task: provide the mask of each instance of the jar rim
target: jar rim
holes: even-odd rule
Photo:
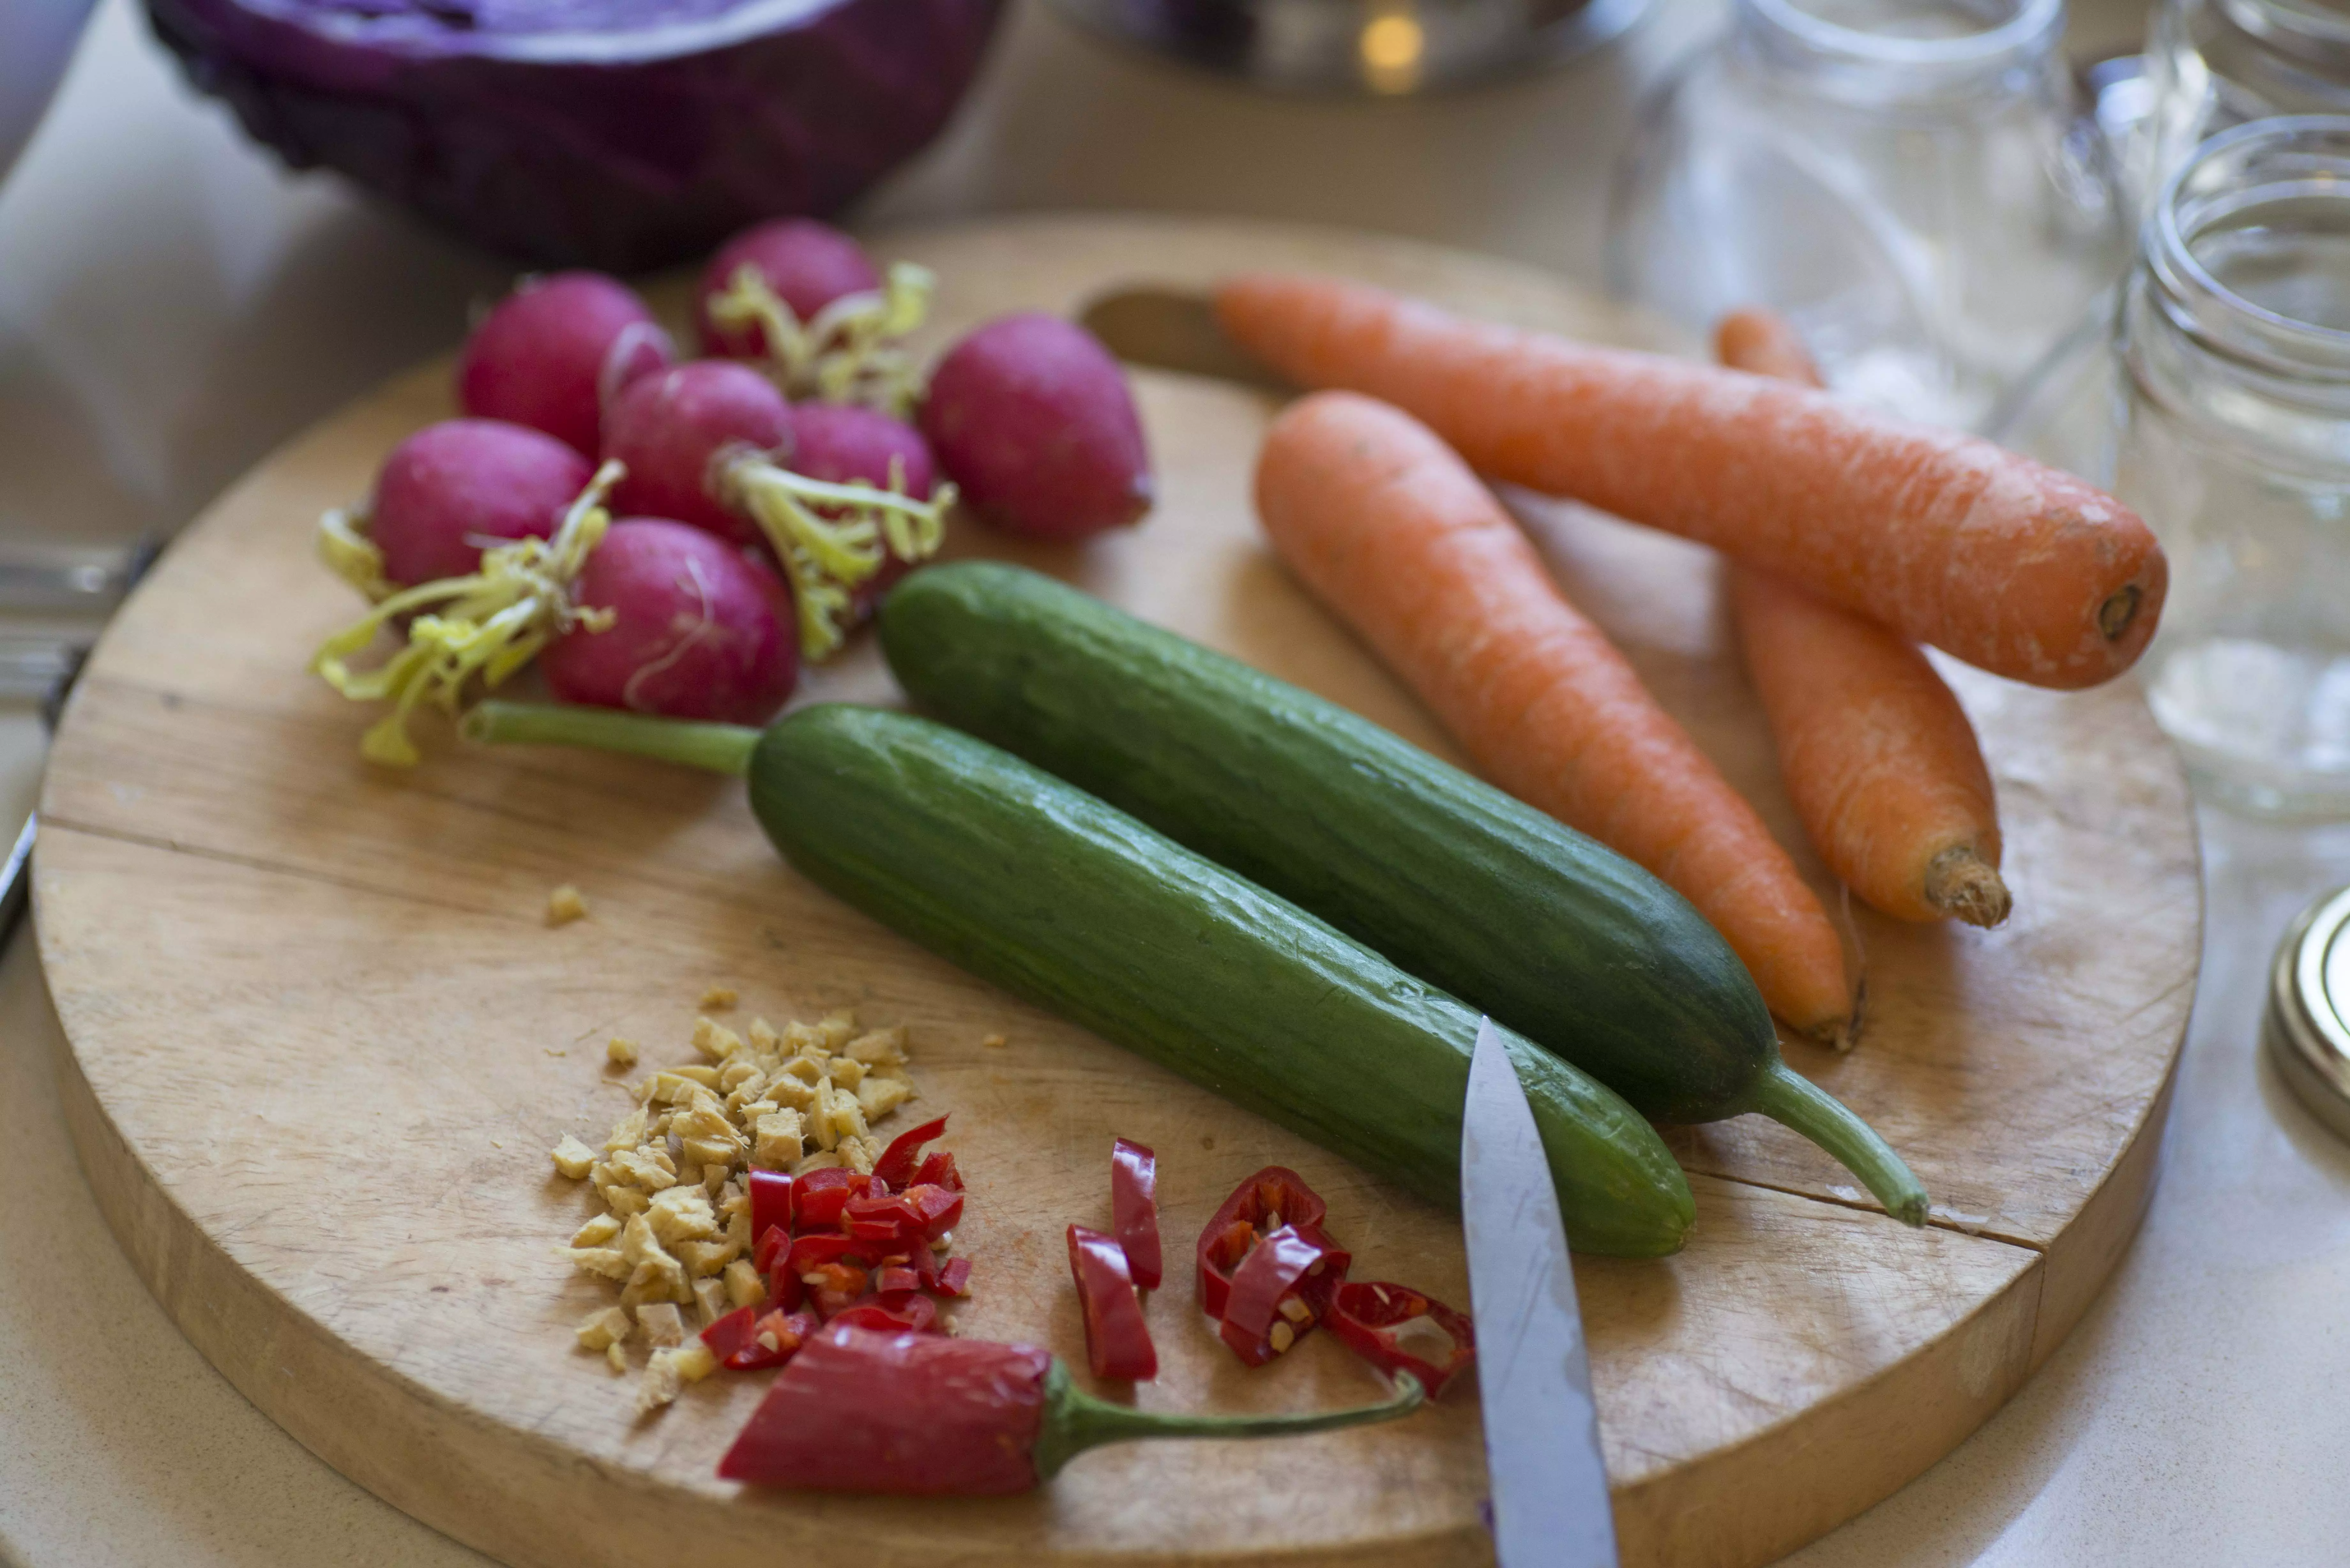
[[[2186,304],[2190,294],[2211,302],[2272,340],[2271,348],[2298,344],[2324,352],[2334,369],[2350,361],[2350,330],[2300,319],[2261,304],[2222,283],[2190,247],[2209,225],[2197,225],[2192,234],[2181,223],[2181,208],[2189,201],[2189,184],[2211,165],[2239,155],[2246,143],[2288,144],[2299,139],[2327,138],[2335,144],[2342,169],[2334,195],[2350,208],[2350,115],[2303,115],[2255,120],[2207,139],[2166,181],[2152,214],[2148,262],[2168,294]],[[2286,181],[2262,180],[2226,187],[2227,201],[2204,206],[2198,215],[2226,216],[2260,204],[2265,193],[2283,190]]]
[[[1744,0],[1746,6],[1766,23],[1814,52],[1856,62],[1885,65],[1945,67],[1980,66],[2035,48],[2063,26],[2064,0],[2016,0],[2014,16],[1980,32],[1940,37],[1907,37],[1877,33],[1827,20],[1810,12],[1795,0]]]

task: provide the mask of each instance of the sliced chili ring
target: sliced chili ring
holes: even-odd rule
[[[1322,1319],[1351,1262],[1350,1254],[1337,1248],[1315,1226],[1286,1224],[1263,1238],[1234,1272],[1218,1334],[1246,1366],[1262,1366],[1286,1351]]]
[[[1471,1319],[1423,1293],[1388,1282],[1347,1282],[1337,1290],[1324,1318],[1332,1334],[1382,1373],[1411,1372],[1432,1400],[1451,1380],[1472,1366],[1476,1355]],[[1436,1340],[1449,1336],[1450,1351],[1439,1349]]]
[[[1155,1291],[1162,1283],[1163,1263],[1156,1201],[1156,1155],[1149,1147],[1121,1137],[1114,1141],[1111,1173],[1112,1228],[1124,1252],[1136,1286]]]
[[[1157,1376],[1157,1357],[1138,1299],[1125,1251],[1115,1237],[1073,1223],[1066,1232],[1071,1268],[1083,1313],[1089,1366],[1097,1378],[1146,1381]]]
[[[1268,1167],[1241,1183],[1203,1229],[1196,1249],[1201,1311],[1211,1319],[1222,1321],[1234,1272],[1250,1250],[1251,1239],[1284,1226],[1318,1227],[1326,1214],[1326,1204],[1296,1172],[1286,1168]]]

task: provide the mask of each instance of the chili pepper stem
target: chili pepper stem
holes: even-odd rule
[[[1296,1435],[1380,1422],[1407,1415],[1426,1402],[1422,1385],[1407,1372],[1396,1375],[1392,1397],[1376,1404],[1332,1411],[1242,1416],[1190,1415],[1142,1410],[1098,1398],[1076,1387],[1066,1365],[1055,1358],[1046,1375],[1042,1423],[1033,1456],[1039,1480],[1048,1482],[1069,1459],[1088,1449],[1110,1443],[1148,1438],[1235,1438]]]
[[[1910,1226],[1923,1226],[1929,1210],[1929,1195],[1906,1164],[1854,1111],[1781,1062],[1774,1062],[1756,1084],[1752,1108],[1814,1141],[1853,1172],[1893,1217]]]
[[[632,754],[740,777],[747,773],[762,731],[743,726],[660,718],[593,707],[485,701],[475,705],[463,719],[461,732],[465,739],[478,743],[570,745]]]

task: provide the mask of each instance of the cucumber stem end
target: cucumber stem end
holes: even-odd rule
[[[1926,1223],[1929,1204],[1927,1192],[1905,1162],[1862,1118],[1833,1096],[1781,1062],[1773,1064],[1758,1083],[1752,1108],[1810,1139],[1845,1165],[1898,1220],[1916,1228]]]

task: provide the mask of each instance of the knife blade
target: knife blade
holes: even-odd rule
[[[1501,1031],[1488,1019],[1480,1021],[1464,1109],[1461,1194],[1496,1556],[1501,1568],[1616,1568],[1618,1560],[1579,1307],[1555,1189],[1531,1109]]]

